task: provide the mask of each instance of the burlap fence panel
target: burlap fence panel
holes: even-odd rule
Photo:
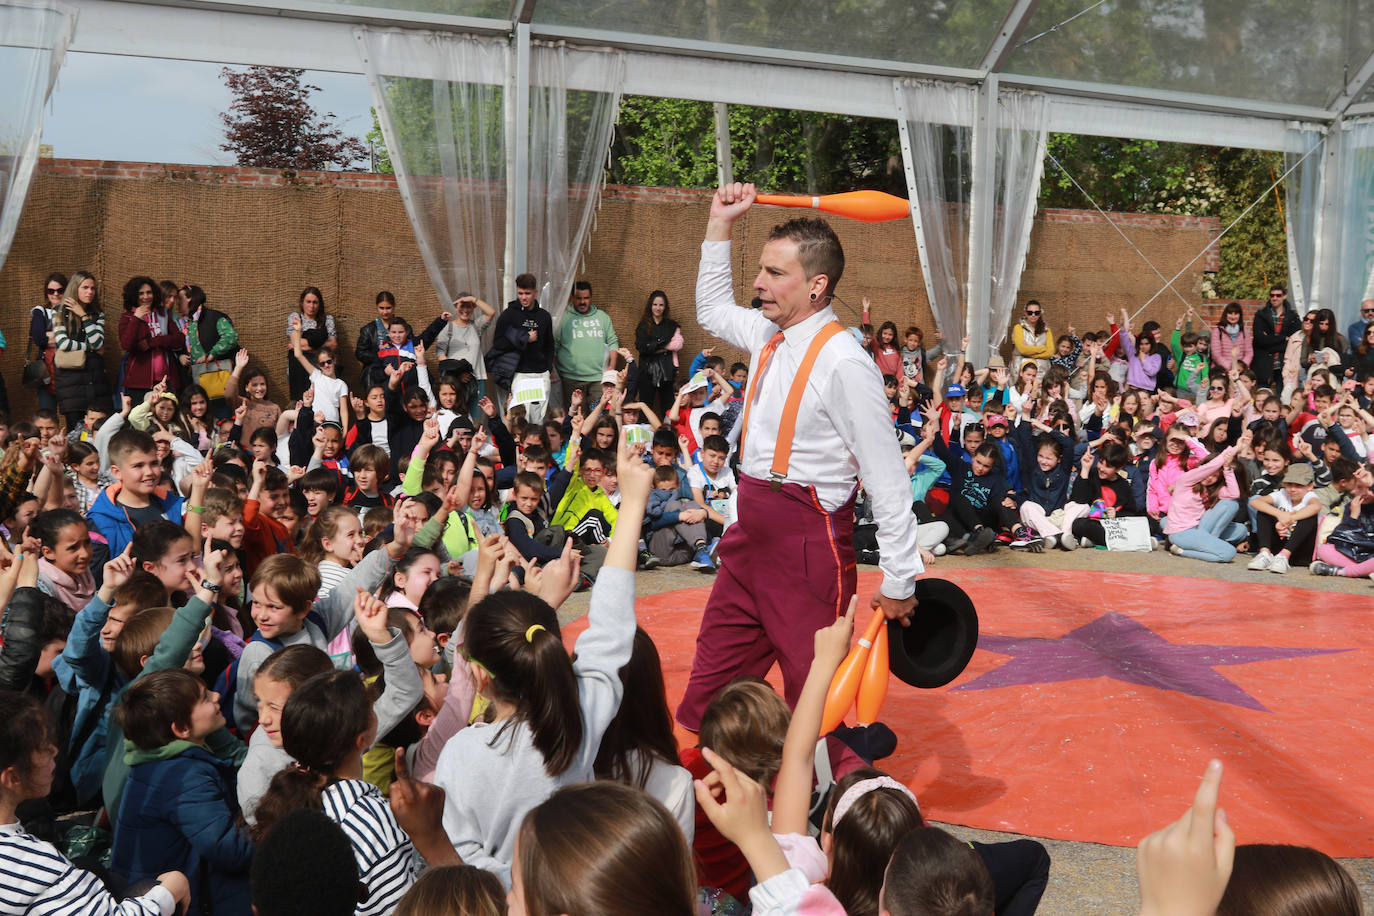
[[[313,179],[282,186],[254,186],[248,177],[225,178],[195,168],[171,166],[161,178],[93,178],[37,173],[10,257],[0,273],[0,326],[9,344],[2,363],[16,417],[28,417],[34,406],[33,394],[19,385],[30,308],[42,301],[43,278],[52,270],[91,269],[97,275],[109,332],[105,355],[113,383],[121,357],[116,335],[123,282],[137,274],[203,286],[212,306],[231,314],[243,345],[269,373],[269,395],[286,401],[286,319],[305,285],[319,286],[338,325],[341,377],[354,384],[359,368],[353,354],[359,328],[374,316],[377,291],[392,291],[400,314],[420,330],[440,312],[399,194],[394,189],[348,188]],[[594,284],[594,301],[611,315],[623,345],[630,347],[649,291],[662,288],[669,296],[673,317],[683,325],[682,373],[700,348],[711,346],[729,362],[742,356],[699,330],[693,317],[694,286],[709,197],[704,193],[617,188],[605,196],[578,274]],[[1018,302],[1039,298],[1057,335],[1072,324],[1081,332],[1103,327],[1105,312],[1138,307],[1163,284],[1111,227],[1097,221],[1036,220]],[[871,224],[832,219],[848,256],[835,310],[843,324],[856,324],[863,295],[872,298],[874,323],[916,324],[933,344],[933,324],[909,222]],[[1124,230],[1169,278],[1201,250],[1211,236],[1207,227],[1187,228],[1164,222]],[[750,300],[760,250],[771,227],[794,214],[775,208],[759,208],[742,221],[733,251],[736,295],[742,304]],[[1184,306],[1166,292],[1137,321],[1155,318],[1170,328]],[[1202,260],[1184,273],[1183,295],[1197,302]]]

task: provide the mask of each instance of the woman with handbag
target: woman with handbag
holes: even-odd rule
[[[662,415],[673,404],[676,397],[676,373],[678,366],[678,351],[684,346],[679,324],[670,318],[668,298],[662,290],[655,290],[648,297],[641,320],[636,329],[636,348],[640,355],[639,400],[648,405],[653,412]]]
[[[105,337],[104,316],[100,309],[95,276],[85,271],[76,271],[68,284],[61,305],[53,322],[55,382],[58,408],[65,418],[69,429],[77,428],[90,405],[105,405],[110,397],[105,367],[101,353]]]
[[[45,304],[34,306],[31,311],[29,341],[23,379],[24,386],[35,390],[39,409],[56,410],[57,404],[54,377],[54,332],[53,321],[68,284],[68,277],[58,271],[48,275],[45,284]]]
[[[123,310],[118,327],[119,342],[126,354],[123,389],[136,404],[142,403],[144,396],[160,381],[165,380],[169,390],[179,390],[181,386],[177,352],[184,347],[184,337],[177,327],[174,319],[162,306],[161,290],[155,281],[145,276],[135,276],[123,288]]]
[[[290,400],[299,400],[310,386],[310,376],[294,355],[294,339],[299,334],[302,352],[314,354],[312,362],[317,358],[319,350],[327,350],[333,353],[337,351],[337,338],[334,316],[327,314],[322,292],[316,286],[307,286],[300,295],[298,310],[289,315],[287,324],[288,352],[287,364]]]
[[[225,403],[225,387],[233,367],[232,355],[238,350],[237,332],[228,316],[206,306],[206,293],[198,285],[185,285],[180,288],[178,306],[186,321],[186,346],[189,354],[192,381],[201,386],[209,397],[214,414],[222,419],[231,413]]]

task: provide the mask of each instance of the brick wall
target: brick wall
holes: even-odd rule
[[[393,177],[367,173],[289,172],[232,167],[53,159],[41,160],[11,252],[0,274],[0,327],[9,343],[3,364],[16,414],[32,410],[32,398],[17,383],[30,309],[41,301],[42,282],[48,271],[89,269],[97,275],[110,339],[114,341],[123,282],[138,274],[200,284],[214,306],[231,313],[244,344],[269,371],[272,395],[285,395],[285,320],[304,285],[319,285],[340,325],[342,378],[357,378],[352,352],[358,327],[373,315],[376,291],[389,288],[397,297],[400,314],[421,325],[439,311]],[[1215,219],[1146,214],[1111,214],[1120,234],[1094,211],[1051,209],[1037,214],[1017,302],[1039,298],[1056,333],[1071,325],[1081,332],[1102,327],[1106,313],[1139,308],[1163,283],[1120,236],[1122,232],[1169,278],[1189,264],[1221,229]],[[649,290],[665,289],[684,331],[687,356],[714,342],[692,321],[692,296],[709,195],[702,190],[607,186],[578,275],[593,283],[595,301],[611,315],[623,342],[630,343]],[[844,323],[856,323],[861,298],[872,298],[874,321],[924,327],[929,342],[934,326],[908,221],[874,224],[835,219],[848,258],[837,311]],[[742,222],[733,254],[738,297],[748,300],[761,245],[770,227],[792,213],[776,208],[758,208]],[[1189,266],[1178,282],[1183,299],[1198,304],[1203,270],[1215,268],[1215,251]],[[1171,325],[1184,306],[1172,292],[1157,296],[1140,318]],[[121,354],[113,343],[105,353],[113,380]]]

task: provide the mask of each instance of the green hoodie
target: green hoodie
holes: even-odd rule
[[[172,759],[188,750],[198,748],[210,750],[203,745],[181,739],[176,739],[164,746],[149,750],[139,748],[130,739],[124,738],[124,762],[127,767],[131,768],[143,763]]]
[[[560,377],[580,381],[600,381],[605,367],[606,353],[619,347],[619,341],[609,315],[592,304],[586,314],[580,314],[571,305],[564,314],[557,337],[556,366]]]

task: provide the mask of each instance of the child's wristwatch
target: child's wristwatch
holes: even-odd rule
[[[221,590],[221,584],[213,583],[206,579],[203,579],[200,584],[200,587],[212,593],[218,594]]]

